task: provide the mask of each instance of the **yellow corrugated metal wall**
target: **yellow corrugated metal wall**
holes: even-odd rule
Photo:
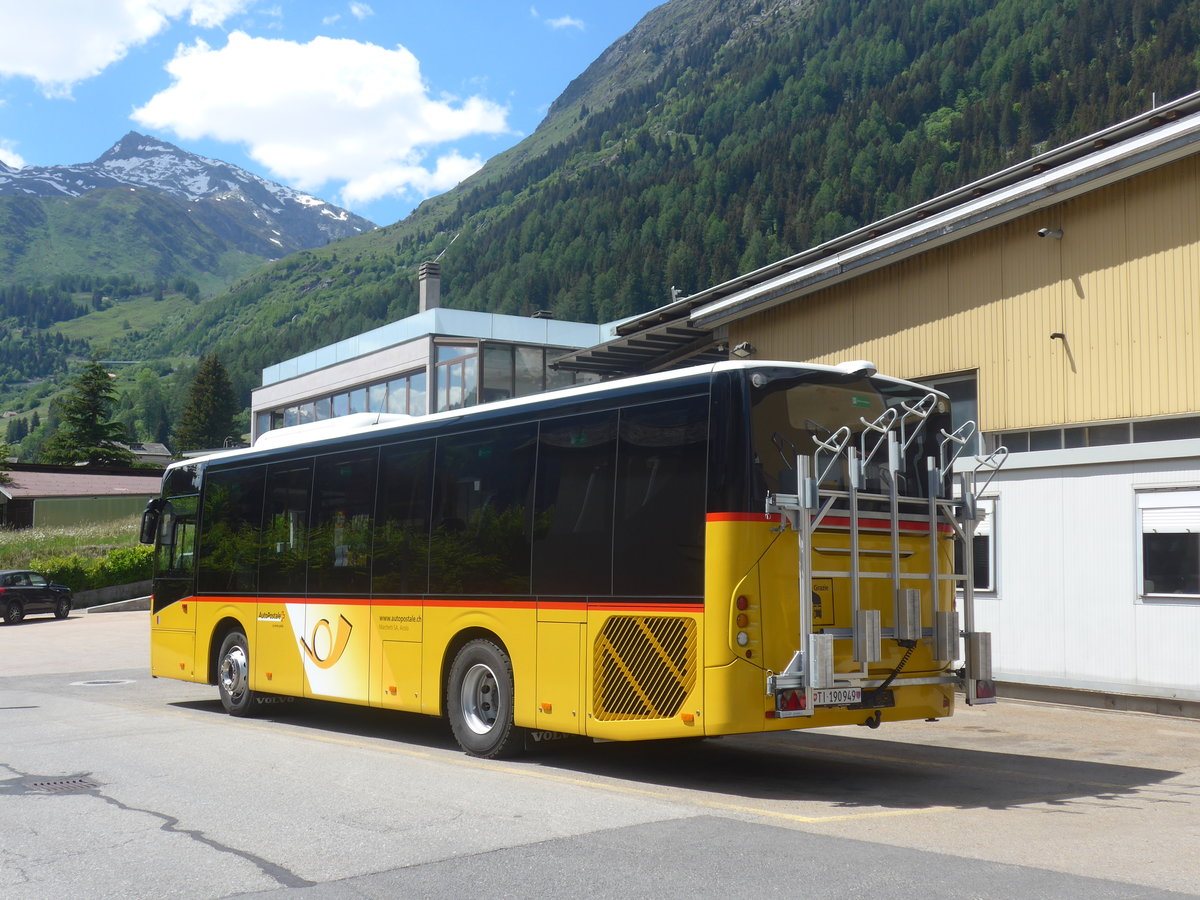
[[[1200,157],[1193,157],[1093,192],[731,324],[731,343],[751,341],[761,359],[779,358],[829,363],[861,358],[873,360],[882,372],[913,378],[978,371],[981,428],[994,431],[1200,411]],[[1037,237],[1042,227],[1063,229],[1063,239]]]

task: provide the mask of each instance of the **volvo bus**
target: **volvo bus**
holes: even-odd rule
[[[955,545],[971,541],[975,482],[950,478],[972,424],[953,429],[947,397],[920,385],[878,375],[868,362],[831,366],[729,361],[415,417],[362,414],[268,432],[253,446],[171,464],[143,518],[142,541],[156,544],[151,637],[152,675],[215,685],[227,713],[245,717],[280,697],[309,698],[444,716],[463,751],[483,758],[513,754],[531,741],[566,735],[613,740],[676,738],[944,717],[953,714],[957,686],[971,703],[992,700],[988,635],[974,631],[970,572],[955,571]]]

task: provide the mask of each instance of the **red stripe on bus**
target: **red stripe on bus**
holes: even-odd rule
[[[556,609],[567,610],[681,612],[697,613],[705,610],[702,603],[674,603],[625,601],[617,602],[601,599],[590,603],[583,601],[540,601],[529,599],[477,598],[382,599],[374,601],[363,598],[311,598],[194,595],[175,602],[283,604],[304,605],[329,605],[395,607],[477,608],[500,609]]]
[[[630,612],[669,612],[700,613],[704,611],[704,604],[682,604],[620,603],[603,602],[605,603],[593,604],[590,608],[596,610]]]
[[[717,513],[708,513],[706,517],[708,522],[779,522],[780,518],[779,514],[723,512]]]
[[[732,522],[777,523],[781,520],[779,514],[724,512],[706,514],[707,522]],[[877,518],[859,518],[859,527],[875,530],[886,530],[890,528],[890,520]],[[901,519],[899,523],[900,530],[927,533],[929,529],[924,522]],[[850,521],[847,516],[826,516],[822,521],[820,527],[849,527]],[[944,533],[952,533],[953,527],[947,524],[939,524],[938,531]]]
[[[454,607],[478,607],[512,609],[535,609],[537,605],[534,600],[523,599],[519,600],[480,598],[430,598],[423,601],[424,606],[445,608]]]

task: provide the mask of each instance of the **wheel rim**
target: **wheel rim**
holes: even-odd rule
[[[495,676],[490,667],[478,662],[468,670],[463,679],[461,694],[461,709],[465,723],[476,734],[484,735],[491,731],[497,721],[499,710],[499,693]]]
[[[246,688],[248,668],[246,653],[242,646],[234,646],[229,649],[221,662],[219,673],[221,687],[232,701],[236,702],[240,699]]]
[[[23,616],[23,611],[19,603],[14,601],[9,604],[7,612],[7,619],[10,621],[15,623],[20,621]]]
[[[58,610],[59,615],[64,618],[68,616],[71,610],[71,602],[64,599],[59,601]]]

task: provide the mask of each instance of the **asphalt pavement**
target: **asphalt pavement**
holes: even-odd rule
[[[513,761],[480,761],[461,754],[438,719],[301,700],[254,721],[225,717],[211,687],[148,677],[148,614],[128,612],[34,620],[0,629],[0,898],[234,897],[293,892],[318,898],[403,897],[730,897],[1112,898],[1200,896],[1200,721],[1014,701],[960,711],[950,720],[673,743],[559,745]]]

